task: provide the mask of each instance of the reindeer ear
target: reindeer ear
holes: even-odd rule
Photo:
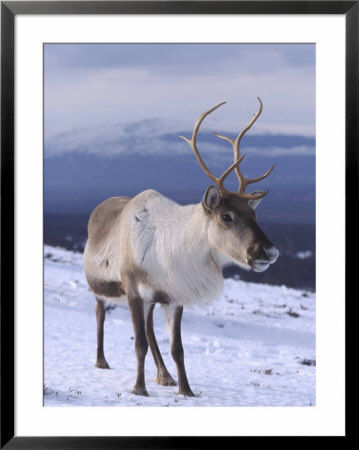
[[[252,209],[256,209],[259,204],[261,203],[262,199],[262,198],[260,199],[252,199],[248,200],[248,204]],[[250,193],[252,196],[252,194],[256,195],[261,194],[265,191],[260,190],[256,190],[256,191]]]
[[[219,204],[220,198],[220,193],[217,187],[213,185],[212,185],[207,188],[207,189],[202,201],[202,204],[206,211],[211,212],[212,212],[215,207]]]

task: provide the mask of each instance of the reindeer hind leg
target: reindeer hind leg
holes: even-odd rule
[[[178,376],[179,393],[187,396],[194,397],[194,395],[189,385],[184,364],[184,354],[181,335],[181,322],[183,310],[183,306],[169,305],[164,305],[163,307],[170,336],[171,346],[171,352],[174,362],[176,363]]]
[[[153,358],[157,368],[157,375],[155,380],[159,385],[166,386],[175,386],[176,383],[168,371],[165,365],[157,343],[156,338],[154,333],[153,320],[153,311],[155,306],[155,302],[149,305],[146,317],[146,334],[147,338]]]
[[[104,369],[109,369],[110,367],[107,362],[104,355],[104,326],[105,318],[106,314],[105,301],[97,297],[96,298],[96,307],[95,307],[97,326],[97,357],[96,361],[95,366],[96,367]]]

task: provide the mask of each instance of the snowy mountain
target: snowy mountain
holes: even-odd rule
[[[188,145],[178,136],[182,135],[190,137],[192,133],[192,128],[187,126],[186,122],[180,123],[169,120],[147,119],[136,122],[103,124],[93,127],[76,129],[59,134],[51,135],[45,138],[45,156],[50,157],[68,154],[81,154],[85,153],[105,157],[129,155],[176,155],[189,153]],[[315,155],[315,140],[314,136],[283,134],[272,134],[263,132],[259,134],[249,134],[244,137],[241,146],[245,145],[252,154],[265,155],[269,153],[273,155]],[[212,130],[204,125],[197,138],[199,145],[202,145],[200,150],[202,154],[215,156],[220,148],[228,148],[230,156],[232,154],[230,144],[225,144],[212,134]],[[231,131],[216,129],[215,131],[231,137],[237,130]]]
[[[182,204],[200,201],[210,181],[200,168],[190,148],[178,135],[191,136],[191,130],[178,128],[179,124],[154,120],[145,120],[135,123],[106,125],[102,127],[85,128],[47,138],[45,142],[44,177],[44,203],[46,212],[67,214],[78,213],[89,213],[98,203],[111,196],[124,195],[133,196],[145,189],[154,189]],[[241,166],[248,177],[257,177],[274,164],[275,169],[269,178],[258,184],[257,189],[269,189],[271,194],[261,206],[262,216],[266,221],[305,223],[313,223],[315,219],[315,137],[289,135],[251,134],[243,138],[240,152],[248,154]],[[198,137],[198,145],[208,167],[216,174],[221,174],[233,161],[233,153],[230,145],[214,136],[209,130],[203,130]],[[232,173],[226,181],[227,188],[236,190],[239,182]],[[234,133],[217,130],[230,136]]]
[[[223,292],[217,301],[202,308],[195,307],[184,311],[182,326],[182,334],[188,378],[196,397],[190,398],[177,394],[177,388],[159,386],[154,381],[156,369],[149,351],[146,360],[146,382],[150,397],[141,397],[130,394],[134,383],[136,366],[132,325],[128,308],[118,306],[113,309],[110,304],[105,324],[105,353],[112,370],[102,370],[94,367],[96,348],[96,326],[93,295],[89,292],[82,267],[82,255],[59,248],[45,246],[44,255],[44,406],[297,406],[315,406],[315,294],[282,286],[272,286],[245,282],[238,279],[226,279]],[[176,378],[175,367],[170,354],[168,335],[160,309],[156,307],[154,316],[155,330],[159,346],[169,371]]]

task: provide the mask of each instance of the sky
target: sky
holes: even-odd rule
[[[167,122],[169,128],[192,129],[195,121],[202,112],[223,101],[229,103],[215,112],[215,116],[207,119],[210,125],[215,123],[213,131],[226,130],[237,133],[258,109],[258,96],[262,99],[264,106],[263,113],[253,129],[253,133],[291,134],[315,137],[315,44],[44,44],[44,114],[45,139],[84,128],[102,127],[117,123],[128,123],[151,119]]]

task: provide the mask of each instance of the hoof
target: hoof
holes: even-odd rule
[[[190,397],[195,397],[195,395],[190,388],[185,390],[180,389],[178,393],[179,394]]]
[[[105,359],[101,360],[99,360],[95,363],[95,367],[103,369],[110,369],[110,367]]]
[[[177,384],[170,374],[169,373],[161,374],[158,373],[155,379],[155,380],[159,385],[164,386],[176,386]]]
[[[136,387],[136,386],[132,389],[131,393],[137,395],[141,396],[145,396],[147,397],[149,396],[147,391],[145,387]]]

